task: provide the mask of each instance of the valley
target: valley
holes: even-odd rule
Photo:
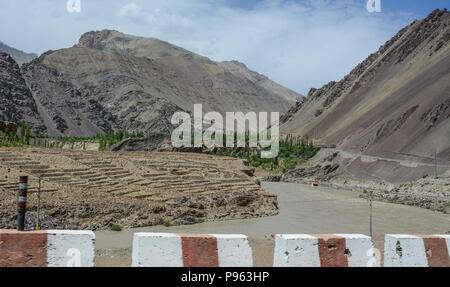
[[[257,266],[270,266],[274,233],[368,233],[368,199],[373,197],[375,210],[375,246],[382,251],[383,236],[388,233],[449,233],[450,191],[450,13],[446,10],[434,10],[428,17],[413,22],[401,30],[339,81],[332,81],[320,88],[312,88],[306,97],[274,82],[237,61],[216,61],[161,40],[136,36],[109,29],[84,33],[74,46],[57,50],[50,50],[37,57],[3,46],[0,61],[0,229],[15,229],[17,222],[18,178],[27,175],[29,180],[26,229],[33,230],[36,225],[38,178],[42,179],[41,192],[40,225],[42,229],[92,230],[97,232],[97,266],[129,266],[131,234],[136,231],[203,233],[241,233],[250,236]],[[201,104],[204,112],[216,111],[223,116],[228,112],[280,112],[279,155],[272,159],[261,159],[261,146],[252,148],[230,147],[173,147],[170,135],[176,127],[170,122],[175,112],[185,112],[192,116],[195,104]]]

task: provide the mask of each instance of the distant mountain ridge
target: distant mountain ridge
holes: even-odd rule
[[[39,57],[35,54],[31,53],[26,53],[20,50],[11,47],[0,41],[0,52],[3,52],[9,54],[19,65],[20,66],[25,63],[29,62],[33,59]]]
[[[129,53],[137,57],[144,57],[155,60],[167,57],[178,57],[188,59],[194,59],[204,63],[217,64],[222,68],[231,73],[247,79],[253,83],[265,88],[276,94],[292,104],[297,100],[303,98],[303,96],[272,81],[265,76],[248,69],[245,64],[234,60],[233,61],[215,62],[207,58],[171,44],[155,38],[146,38],[127,35],[114,30],[104,30],[100,31],[94,31],[88,32],[81,36],[79,43],[74,47],[79,47],[103,50],[109,50]]]
[[[229,62],[219,63],[158,39],[133,36],[110,30],[88,32],[82,35],[78,43],[74,47],[45,53],[38,58],[22,66],[22,73],[32,93],[38,107],[39,113],[45,124],[49,135],[90,136],[103,132],[117,130],[155,132],[170,131],[174,128],[170,121],[173,114],[177,111],[193,112],[194,104],[203,104],[203,112],[216,111],[223,113],[239,111],[272,112],[285,112],[302,96],[273,82],[266,77],[247,69],[245,65],[237,62]]]
[[[266,89],[280,97],[292,105],[303,96],[270,80],[265,76],[248,69],[245,64],[234,60],[233,61],[215,62],[206,57],[194,53],[179,47],[155,38],[147,38],[127,35],[114,30],[91,31],[82,35],[78,44],[74,47],[81,47],[102,50],[109,50],[122,52],[124,51],[137,57],[144,57],[155,60],[159,60],[164,63],[168,63],[171,65],[178,64],[178,68],[185,68],[181,64],[168,60],[172,58],[182,58],[188,60],[196,60],[201,63],[211,64],[212,65],[216,64],[225,70],[237,76],[242,77],[262,88]]]

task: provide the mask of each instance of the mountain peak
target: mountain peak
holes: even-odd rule
[[[84,48],[100,49],[104,49],[104,43],[110,39],[116,37],[126,36],[131,37],[131,36],[126,35],[115,30],[103,29],[105,30],[91,31],[85,33],[81,36],[77,45],[74,46]]]
[[[101,30],[99,31],[91,31],[82,35],[78,43],[75,47],[82,48],[87,48],[101,50],[109,50],[119,52],[125,52],[130,55],[138,57],[145,57],[151,59],[157,59],[169,56],[183,56],[187,55],[198,58],[204,58],[182,48],[155,38],[149,38],[131,35],[114,30]]]

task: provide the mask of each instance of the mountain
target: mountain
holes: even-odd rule
[[[440,160],[450,162],[450,13],[446,10],[435,10],[425,20],[415,21],[403,29],[376,52],[367,58],[339,82],[332,82],[319,89],[311,89],[308,96],[283,116],[281,128],[283,134],[292,133],[301,136],[317,137],[316,142],[325,145],[336,145],[337,149],[354,153],[393,159],[407,159],[431,163],[436,150]],[[397,169],[401,169],[397,163],[393,165],[388,160],[377,160],[365,163],[358,159],[348,164],[347,169],[355,173],[371,172],[375,175],[392,178],[398,175]]]
[[[29,54],[17,49],[10,47],[2,42],[0,40],[0,52],[3,52],[8,54],[20,65],[29,62],[35,58],[38,56],[35,54]]]
[[[101,132],[116,130],[155,132],[172,130],[171,117],[177,111],[193,112],[194,104],[203,104],[203,111],[233,112],[238,111],[269,111],[285,112],[296,102],[300,95],[273,82],[266,77],[249,70],[245,65],[237,62],[229,62],[219,63],[181,48],[153,38],[137,37],[110,30],[86,32],[74,47],[45,53],[38,58],[22,66],[22,73],[35,99],[50,135],[91,136]]]
[[[38,113],[37,107],[30,91],[26,85],[21,73],[18,65],[10,55],[2,52],[0,52],[0,121],[9,121],[17,123],[19,126],[25,123],[32,125],[32,130],[35,134],[40,132],[45,133],[46,129]]]

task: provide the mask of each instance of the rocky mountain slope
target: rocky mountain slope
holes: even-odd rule
[[[7,45],[0,41],[0,52],[3,52],[9,54],[19,65],[19,66],[32,60],[38,56],[34,54],[29,54],[11,47]]]
[[[429,162],[437,150],[439,159],[443,162],[450,162],[450,13],[446,10],[437,10],[421,21],[415,21],[403,29],[377,51],[360,64],[339,82],[332,82],[319,89],[311,89],[307,98],[298,103],[282,119],[282,132],[317,138],[318,143],[354,153],[390,158]],[[381,178],[394,177],[403,168],[398,164],[382,160],[364,162],[359,158],[347,163],[346,170],[357,175],[370,169],[372,176]],[[408,172],[404,177],[423,176]]]
[[[218,63],[173,45],[156,39],[131,36],[116,31],[104,30],[84,34],[80,39],[78,44],[71,48],[48,52],[22,67],[22,72],[39,108],[39,112],[44,121],[50,135],[91,136],[103,131],[118,130],[154,132],[173,130],[170,120],[175,111],[193,111],[194,104],[203,104],[203,112],[218,111],[224,113],[228,111],[275,111],[284,112],[297,101],[300,95],[277,84],[265,77],[249,70],[242,64],[236,62]]]
[[[30,91],[26,85],[21,73],[18,65],[10,55],[0,52],[0,121],[10,121],[18,124],[19,126],[25,123],[30,124],[34,133],[45,132],[46,128],[38,114],[38,110]]]

